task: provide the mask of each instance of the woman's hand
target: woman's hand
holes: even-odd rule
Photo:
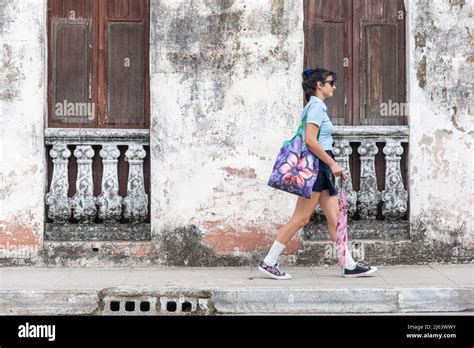
[[[334,163],[330,168],[332,172],[335,176],[341,176],[344,181],[347,177],[342,167],[341,167],[336,163]]]

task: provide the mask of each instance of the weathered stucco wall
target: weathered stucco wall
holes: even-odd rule
[[[44,217],[45,164],[43,134],[43,124],[45,94],[44,65],[45,44],[44,31],[45,24],[44,17],[45,9],[43,0],[16,1],[0,0],[0,22],[2,35],[1,74],[1,91],[0,95],[1,109],[0,161],[1,165],[0,208],[0,252],[2,257],[25,258],[34,257],[41,242]]]
[[[151,98],[152,205],[153,229],[164,255],[181,259],[185,240],[209,247],[215,252],[238,256],[243,252],[266,249],[271,243],[279,226],[291,213],[295,200],[266,186],[273,162],[282,142],[296,127],[301,106],[301,87],[300,76],[303,66],[303,34],[302,1],[240,1],[226,0],[184,1],[157,1],[151,3]],[[299,244],[296,239],[289,249],[294,251]]]
[[[43,133],[46,95],[45,34],[45,1],[27,0],[15,2],[0,0],[0,22],[2,26],[1,87],[1,183],[0,240],[1,264],[10,257],[30,260],[33,264],[66,266],[229,265],[255,264],[271,244],[279,228],[291,215],[296,198],[268,187],[266,183],[282,141],[290,137],[296,128],[301,107],[301,72],[303,68],[303,1],[247,1],[241,0],[151,1],[150,71],[151,77],[151,194],[152,242],[98,242],[44,243],[40,256],[33,258],[42,241],[46,177]],[[409,147],[410,241],[369,240],[359,241],[367,261],[374,263],[466,262],[472,259],[473,233],[472,77],[474,58],[473,24],[474,8],[468,1],[416,0],[406,2],[408,17],[406,34],[410,141]],[[324,257],[329,243],[317,243],[311,248],[300,244],[300,238],[295,238],[286,250],[286,261],[299,264],[336,262],[335,257]]]
[[[473,151],[472,146],[473,128],[472,79],[474,71],[474,9],[472,1],[439,1],[418,0],[409,2],[409,35],[407,35],[411,49],[407,52],[409,72],[410,132],[410,201],[412,234],[420,234],[428,241],[442,245],[447,250],[451,248],[453,258],[464,249],[472,249],[474,241],[473,220],[474,197],[473,192]]]

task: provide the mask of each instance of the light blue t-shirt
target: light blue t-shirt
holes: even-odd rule
[[[311,96],[309,101],[305,107],[301,116],[302,119],[307,111],[307,118],[306,123],[312,123],[317,125],[320,130],[319,141],[318,141],[324,150],[332,150],[334,141],[332,135],[334,128],[332,123],[327,113],[328,109],[324,102],[319,98],[315,96]]]

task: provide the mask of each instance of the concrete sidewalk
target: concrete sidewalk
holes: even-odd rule
[[[266,279],[255,267],[241,268],[0,268],[0,315],[43,315],[76,314],[105,315],[181,315],[185,314],[204,315],[237,314],[311,314],[334,313],[390,313],[461,312],[474,315],[474,264],[454,265],[384,266],[371,277],[348,279],[341,277],[339,267],[284,267],[285,271],[293,275],[293,280],[281,281]]]

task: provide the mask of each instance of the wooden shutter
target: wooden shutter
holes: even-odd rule
[[[149,34],[149,5],[148,0],[108,0],[99,2],[100,34],[99,51],[102,55],[100,59],[99,72],[104,89],[104,94],[99,96],[105,116],[102,122],[102,127],[127,128],[149,128],[149,58],[149,50],[148,46]]]
[[[92,45],[93,40],[92,5],[93,0],[69,0],[65,1],[51,0],[48,4],[48,66],[48,91],[49,127],[94,127],[97,123],[97,115],[94,106],[95,101],[93,88],[94,70],[94,65]]]
[[[396,25],[373,23],[374,24],[363,23],[363,52],[362,61],[364,74],[362,75],[361,112],[361,124],[396,124],[396,120],[391,117],[381,116],[381,107],[382,103],[399,102],[397,83],[397,79],[399,75],[398,69],[397,52],[397,37]]]
[[[350,75],[350,71],[349,66],[344,66],[345,59],[350,59],[350,47],[347,39],[350,29],[348,11],[347,1],[340,0],[334,1],[310,1],[306,0],[304,5],[305,7],[305,56],[304,67],[319,67],[335,72],[337,76],[336,86],[337,90],[333,98],[327,100],[327,105],[329,109],[332,122],[336,125],[342,125],[347,124],[350,120],[350,113],[349,102],[352,86],[348,83]]]
[[[405,100],[405,12],[402,0],[355,0],[353,4],[354,60],[355,67],[353,77],[354,107],[354,124],[369,125],[401,125],[406,124],[407,120],[406,116],[393,116],[381,115],[381,108],[383,103],[388,106],[396,103],[400,106]]]
[[[350,6],[349,2],[345,0],[327,1],[322,0],[312,1],[305,1],[305,67],[320,67],[335,72],[337,76],[336,86],[337,90],[333,97],[326,101],[334,125],[344,125],[350,123],[351,117],[351,91],[350,76],[351,72],[350,63],[351,59],[350,48],[350,39],[351,32],[350,17]]]
[[[337,76],[336,87],[338,90],[334,95],[334,97],[327,100],[326,103],[331,113],[333,123],[339,125],[345,124],[345,118],[347,113],[345,100],[348,96],[344,93],[347,77],[343,68],[344,54],[344,22],[308,22],[308,32],[313,40],[308,40],[308,48],[312,49],[313,54],[308,56],[307,62],[304,66],[311,67],[321,67],[335,72]]]
[[[87,123],[87,107],[90,102],[92,97],[89,93],[89,83],[90,65],[88,51],[88,47],[90,40],[90,21],[86,19],[68,20],[67,19],[55,18],[52,22],[52,35],[53,39],[52,52],[52,58],[53,70],[51,87],[52,97],[52,114],[54,122],[65,123]],[[86,108],[82,108],[85,104]]]
[[[107,101],[106,124],[121,124],[138,125],[143,126],[145,112],[144,105],[145,101],[144,80],[144,54],[143,35],[144,31],[142,22],[109,22],[107,26],[107,87]]]

